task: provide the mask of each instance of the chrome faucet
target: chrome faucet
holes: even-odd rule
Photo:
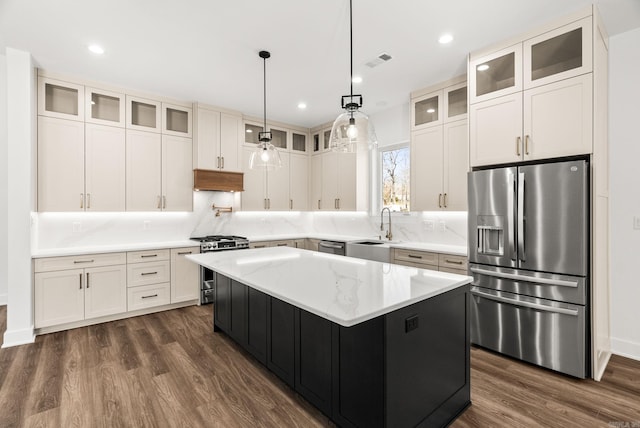
[[[385,236],[388,240],[392,241],[391,220],[391,213],[390,208],[386,207],[381,210],[380,216],[381,214],[381,219],[380,230],[382,231],[384,230],[383,215],[385,210],[387,210],[388,214],[388,228],[387,232]]]

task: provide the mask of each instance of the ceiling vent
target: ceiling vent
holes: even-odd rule
[[[393,58],[388,54],[386,53],[382,53],[375,58],[365,63],[365,65],[371,68],[373,68],[383,63],[388,61]]]

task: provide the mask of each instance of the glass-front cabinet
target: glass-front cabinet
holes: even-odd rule
[[[331,133],[331,129],[330,128],[328,129],[323,131],[323,151],[327,151],[331,149],[330,142]]]
[[[190,138],[192,135],[192,108],[188,107],[162,103],[162,133],[164,134]]]
[[[271,128],[270,130],[272,134],[272,139],[271,143],[278,149],[286,150],[288,149],[287,140],[287,131],[275,128]]]
[[[134,129],[143,131],[161,133],[161,102],[127,95],[126,126],[129,129]]]
[[[523,43],[524,49],[524,90],[586,73],[592,72],[592,17],[588,17],[527,40]]]
[[[443,91],[439,91],[431,93],[412,99],[412,129],[415,130],[437,125],[442,123],[442,105]]]
[[[478,102],[517,92],[522,90],[522,44],[518,44],[476,59],[469,62],[470,99],[470,103]]]
[[[292,141],[291,150],[298,153],[307,153],[307,135],[298,132],[292,131],[291,136],[292,134],[291,141]]]
[[[85,106],[86,110],[85,115],[85,121],[87,122],[111,126],[121,127],[125,127],[125,95],[123,94],[90,87],[85,87]]]
[[[314,133],[312,137],[312,145],[313,143],[312,151],[314,154],[319,153],[323,150],[322,149],[320,141],[320,133]]]
[[[39,89],[38,94],[38,115],[71,120],[84,121],[84,86],[40,76],[38,80]]]
[[[465,82],[444,89],[444,123],[466,119],[467,117],[467,83]]]

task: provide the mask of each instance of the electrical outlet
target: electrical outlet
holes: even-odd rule
[[[445,232],[446,230],[446,224],[444,220],[440,220],[438,226],[438,231],[441,232]]]
[[[144,220],[143,223],[143,230],[149,230],[151,227],[151,221],[147,220]]]
[[[81,232],[81,223],[79,222],[73,222],[72,225],[72,231],[78,233],[76,232]]]
[[[638,216],[634,217],[634,229],[639,230],[640,230],[640,217],[636,217]]]
[[[419,319],[418,315],[415,315],[405,319],[405,332],[409,332],[418,328],[419,324]]]
[[[423,226],[424,230],[429,231],[434,231],[435,225],[435,224],[434,220],[426,220],[424,221],[423,222]]]

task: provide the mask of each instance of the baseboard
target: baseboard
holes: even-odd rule
[[[8,301],[8,296],[5,292],[4,294],[0,294],[0,306],[2,306],[7,305]]]
[[[640,361],[640,343],[630,341],[622,339],[611,337],[611,350],[614,354],[628,358]]]
[[[6,330],[4,334],[2,348],[6,348],[21,345],[33,343],[35,340],[35,336],[33,327],[25,329],[12,331]]]

